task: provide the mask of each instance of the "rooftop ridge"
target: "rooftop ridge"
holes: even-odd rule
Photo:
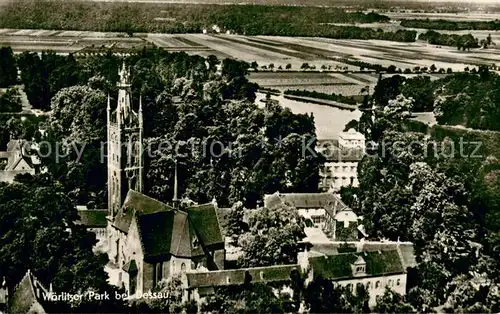
[[[185,274],[216,274],[225,273],[238,272],[250,270],[256,271],[255,270],[273,269],[277,269],[287,267],[300,267],[300,265],[298,264],[285,264],[283,265],[274,265],[268,266],[252,267],[235,269],[219,270],[210,271],[196,272],[188,272]]]
[[[170,206],[169,205],[151,197],[147,195],[137,191],[133,189],[129,189],[128,193],[126,198],[128,198],[128,194],[130,193],[138,195],[146,198],[150,200],[160,204],[166,206],[170,208]]]

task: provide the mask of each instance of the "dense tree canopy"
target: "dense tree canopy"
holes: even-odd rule
[[[18,74],[17,72],[16,61],[12,49],[9,47],[0,47],[0,88],[4,88],[8,87],[17,83],[17,78]]]
[[[370,128],[361,130],[369,137],[376,140],[378,145],[376,153],[365,157],[358,167],[360,185],[358,190],[359,202],[359,212],[363,215],[366,230],[372,237],[408,240],[414,243],[418,265],[415,280],[409,282],[410,291],[407,300],[417,311],[427,311],[431,309],[476,310],[487,312],[494,311],[498,299],[497,292],[498,264],[495,259],[498,249],[497,235],[498,231],[498,204],[492,191],[496,189],[496,181],[487,179],[497,167],[495,158],[491,156],[494,150],[487,146],[477,151],[478,158],[471,158],[471,146],[457,146],[460,141],[474,141],[474,132],[455,134],[453,130],[445,132],[442,127],[434,127],[429,137],[423,134],[406,131],[407,116],[401,114],[407,99],[397,94],[406,86],[397,78],[380,82],[388,89],[376,88],[380,92],[373,97],[374,112],[365,111],[362,115],[372,117],[375,112],[375,121]],[[471,94],[464,86],[458,87],[458,77],[452,77],[437,81],[436,86],[443,87],[435,94],[446,93],[449,97],[463,92]],[[466,280],[477,280],[480,284],[467,287]],[[471,106],[474,98],[467,98],[463,106]],[[467,293],[467,298],[456,297],[462,292]],[[481,75],[474,75],[473,80],[481,80]],[[401,302],[391,297],[393,305]],[[454,90],[446,88],[446,84],[452,84]],[[377,130],[377,137],[373,136],[373,129]],[[483,80],[491,76],[483,74]]]
[[[42,282],[47,285],[52,282],[55,290],[76,293],[90,289],[101,291],[108,288],[103,267],[107,260],[94,255],[91,247],[96,243],[95,234],[86,231],[84,227],[74,225],[74,221],[78,219],[77,212],[70,198],[66,196],[62,187],[48,176],[44,175],[36,177],[26,175],[18,179],[22,182],[0,185],[0,241],[0,276],[5,276],[10,284],[18,283],[28,269],[35,273]]]
[[[201,33],[203,29],[212,30],[212,25],[217,25],[223,33],[228,30],[234,33],[250,35],[308,36],[350,39],[376,39],[409,42],[415,41],[416,31],[402,30],[390,32],[354,26],[355,23],[389,22],[390,18],[377,13],[349,12],[341,8],[308,6],[226,5],[195,4],[111,3],[81,3],[70,5],[62,1],[53,0],[41,2],[31,2],[27,5],[14,2],[6,4],[0,14],[0,27],[7,28],[83,30],[98,31],[124,32],[130,35],[139,32],[186,33]],[[346,26],[332,25],[328,23],[349,23],[354,25]]]
[[[261,208],[251,213],[249,219],[249,231],[241,235],[238,240],[239,245],[243,251],[243,255],[239,262],[243,267],[248,267],[267,266],[279,264],[291,264],[296,263],[297,254],[299,249],[298,242],[303,239],[305,235],[303,231],[304,226],[303,222],[296,212],[287,206],[284,206],[271,210],[267,208]]]

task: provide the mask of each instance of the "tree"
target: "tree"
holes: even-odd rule
[[[216,288],[216,292],[214,296],[209,297],[201,307],[201,311],[205,313],[254,313],[284,313],[284,310],[287,306],[286,301],[282,296],[278,297],[274,294],[273,289],[265,284],[249,282],[245,285],[228,288]]]
[[[398,72],[395,70],[397,69],[395,65],[390,65],[387,69],[387,73],[394,73]]]
[[[17,77],[18,75],[16,63],[12,49],[9,47],[0,47],[0,88],[4,88],[8,87],[17,83]]]
[[[288,63],[285,68],[288,70],[290,70],[292,67],[293,66],[289,63]]]
[[[434,65],[436,64],[432,64],[430,67],[431,74],[432,73],[434,73],[437,69],[438,68]]]
[[[446,72],[448,74],[454,73],[453,72],[452,68],[448,68]]]
[[[385,292],[382,296],[377,302],[373,312],[378,313],[417,313],[416,309],[410,304],[405,301],[405,297],[399,294],[388,288],[386,288]]]
[[[10,88],[2,94],[0,94],[0,112],[21,112],[22,110],[21,96],[18,89],[16,88]]]
[[[273,63],[270,63],[268,67],[271,71],[273,70],[275,66],[274,65]]]
[[[308,285],[305,292],[305,303],[310,313],[369,313],[370,311],[368,305],[369,295],[364,285],[357,285],[354,294],[352,287],[338,285],[334,287],[332,281],[321,277],[318,277],[311,281]]]
[[[254,71],[258,71],[258,67],[259,67],[258,63],[256,61],[252,61],[254,62],[251,62],[250,66],[253,70],[254,68]]]
[[[107,276],[104,271],[104,266],[107,262],[107,255],[94,255],[92,248],[96,241],[95,235],[81,226],[75,225],[74,222],[78,217],[76,209],[70,199],[59,184],[53,181],[51,177],[47,175],[35,176],[26,175],[20,178],[23,183],[17,182],[10,184],[0,184],[0,276],[5,276],[11,288],[20,281],[29,268],[46,287],[52,282],[55,292],[84,293],[91,290],[101,293],[115,291],[107,284]]]
[[[47,143],[51,143],[50,147],[44,145],[42,154],[42,164],[47,167],[49,172],[64,185],[66,192],[80,204],[86,204],[90,203],[91,207],[102,206],[106,203],[105,196],[105,190],[107,177],[102,175],[106,170],[104,141],[106,137],[106,110],[107,96],[101,91],[85,86],[75,86],[63,89],[53,98],[51,115],[48,120],[50,126],[44,139]]]
[[[261,208],[250,214],[249,219],[249,231],[240,236],[238,242],[243,251],[243,255],[238,262],[244,267],[250,267],[267,266],[283,264],[295,264],[298,251],[298,242],[304,237],[302,220],[294,210],[286,206],[282,206],[274,209]]]
[[[242,202],[238,202],[233,205],[230,211],[227,215],[227,223],[225,228],[227,232],[227,236],[230,236],[236,238],[240,235],[248,231],[248,224],[244,222],[244,210]]]
[[[307,63],[303,63],[301,66],[301,70],[306,70],[310,68],[310,65]]]

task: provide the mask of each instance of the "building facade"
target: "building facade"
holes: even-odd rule
[[[336,192],[342,187],[352,186],[357,187],[359,184],[357,174],[357,170],[358,164],[364,156],[365,150],[365,136],[351,128],[349,131],[340,133],[337,140],[318,140],[317,151],[323,155],[326,159],[325,163],[320,170],[320,188],[325,191]]]
[[[41,171],[41,164],[37,155],[32,152],[33,147],[28,141],[22,140],[10,140],[7,146],[7,151],[0,152],[0,182],[13,182],[16,175],[21,174],[28,174],[35,175]]]

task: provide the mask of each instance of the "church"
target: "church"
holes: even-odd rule
[[[172,204],[168,205],[143,194],[143,127],[142,98],[139,102],[138,113],[132,109],[131,88],[129,73],[124,65],[120,71],[119,89],[116,107],[111,105],[111,97],[108,96],[107,113],[107,140],[108,158],[107,162],[108,192],[108,208],[106,228],[106,243],[109,262],[106,268],[112,284],[124,287],[128,294],[132,296],[146,293],[155,288],[160,281],[195,269],[216,270],[224,270],[225,251],[223,238],[217,214],[216,204],[183,206],[178,202],[176,186]]]

